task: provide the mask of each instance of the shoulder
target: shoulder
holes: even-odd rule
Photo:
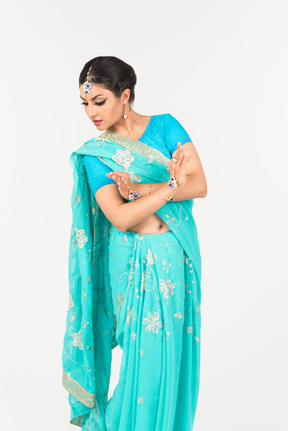
[[[170,113],[164,113],[162,114],[154,115],[154,120],[158,125],[162,125],[163,127],[163,129],[175,126],[181,126],[180,122],[178,120],[175,116]]]

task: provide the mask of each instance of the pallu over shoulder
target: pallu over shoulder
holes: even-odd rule
[[[68,271],[69,287],[69,298],[63,347],[62,359],[63,371],[62,384],[68,392],[69,403],[71,408],[70,423],[82,427],[84,431],[91,429],[105,431],[105,419],[104,412],[107,404],[112,360],[112,349],[118,345],[115,336],[117,322],[112,301],[108,264],[109,248],[109,241],[112,225],[99,206],[89,186],[87,173],[82,159],[85,154],[97,157],[111,169],[128,173],[134,183],[151,183],[168,182],[170,176],[169,159],[159,151],[141,142],[107,130],[96,138],[92,138],[71,154],[70,163],[73,169],[73,187],[71,199],[72,217],[69,251],[69,267]],[[169,227],[175,235],[191,260],[197,280],[197,298],[200,307],[201,299],[201,257],[197,231],[192,211],[194,199],[166,202],[156,213]]]

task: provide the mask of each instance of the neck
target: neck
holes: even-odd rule
[[[127,118],[120,117],[121,119],[106,131],[111,131],[137,140],[140,136],[141,137],[147,125],[150,118],[149,116],[144,116],[137,113],[132,109],[126,113]]]

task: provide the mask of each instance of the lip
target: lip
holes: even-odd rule
[[[101,124],[102,120],[97,120],[99,121],[94,120],[96,121],[93,120],[93,122],[96,126],[97,125]]]

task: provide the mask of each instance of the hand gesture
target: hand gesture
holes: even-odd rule
[[[176,153],[173,158],[177,158],[177,162],[175,164],[174,174],[173,171],[173,167],[174,163],[172,158],[169,163],[170,171],[170,177],[172,177],[176,178],[178,185],[176,189],[184,187],[186,182],[186,167],[187,163],[191,158],[191,154],[189,153],[184,153],[184,150],[182,145],[179,141]]]
[[[131,180],[128,173],[119,171],[114,171],[107,173],[106,176],[113,179],[116,183],[118,187],[119,192],[124,199],[129,200],[128,191],[127,187],[129,187],[131,191],[136,191],[137,186],[138,185],[131,181]],[[121,180],[121,177],[123,177],[127,184],[125,184],[125,182]]]

